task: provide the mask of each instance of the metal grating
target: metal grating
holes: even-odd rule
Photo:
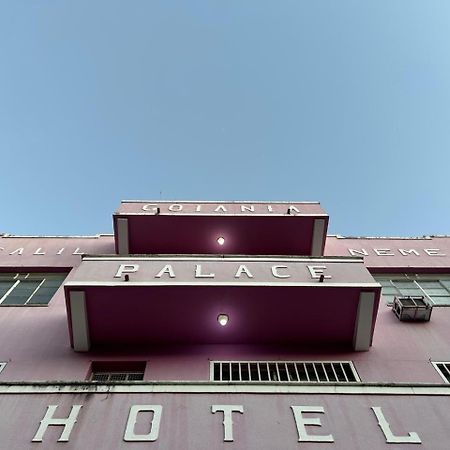
[[[104,382],[128,381],[138,381],[143,380],[144,376],[144,372],[92,372],[91,381]]]
[[[316,383],[327,382],[340,383],[359,382],[360,380],[352,362],[348,361],[268,361],[211,361],[210,381],[241,382],[299,382]]]
[[[432,362],[433,365],[444,380],[446,383],[450,383],[450,362]]]

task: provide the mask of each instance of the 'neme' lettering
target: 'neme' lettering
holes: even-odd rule
[[[421,256],[421,254],[418,250],[414,249],[409,249],[401,248],[397,249],[383,248],[372,248],[373,253],[377,256],[396,256],[398,252],[402,256],[408,256],[412,255],[417,256]],[[445,256],[447,255],[437,248],[428,248],[419,250],[428,256]],[[348,252],[353,256],[369,256],[369,252],[364,248],[356,249],[348,248]]]
[[[152,404],[137,404],[131,406],[125,426],[123,441],[128,442],[153,442],[158,440],[163,414],[163,406]],[[322,406],[292,405],[291,408],[298,437],[298,442],[326,442],[331,443],[336,442],[332,434],[310,433],[310,427],[323,427],[319,417],[304,416],[304,414],[325,414],[325,410]],[[49,405],[36,433],[30,442],[42,442],[46,431],[49,426],[63,426],[58,442],[68,442],[79,416],[82,405],[72,405],[68,418],[53,418],[58,405]],[[222,442],[234,442],[233,430],[235,413],[244,414],[244,405],[213,404],[211,408],[211,414],[222,413],[223,434]],[[406,444],[420,444],[421,440],[417,432],[409,432],[407,436],[394,435],[380,406],[371,407],[387,443]],[[153,413],[146,428],[146,433],[137,434],[135,430],[139,413],[148,412]],[[237,420],[238,426],[242,428],[242,422]],[[217,435],[217,441],[222,439]]]

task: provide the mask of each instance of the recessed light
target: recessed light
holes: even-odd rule
[[[224,237],[220,236],[222,237],[217,238],[217,243],[222,246],[223,244],[224,246],[225,241]]]
[[[226,314],[219,314],[217,318],[218,323],[222,326],[226,326],[229,320],[229,316]]]

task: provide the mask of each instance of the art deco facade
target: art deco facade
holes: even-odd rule
[[[56,448],[71,449],[183,449],[410,448],[448,449],[450,445],[450,268],[450,237],[398,238],[349,238],[327,235],[328,217],[318,203],[286,202],[129,202],[123,202],[113,216],[114,234],[85,237],[37,237],[0,235],[0,449]]]

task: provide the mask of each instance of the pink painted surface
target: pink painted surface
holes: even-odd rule
[[[80,393],[76,394],[8,394],[0,397],[0,409],[8,412],[0,417],[1,448],[18,450],[31,448],[44,449],[52,448],[79,449],[137,449],[146,448],[170,450],[208,450],[220,448],[253,450],[293,449],[354,449],[414,448],[405,444],[396,445],[388,444],[371,408],[375,406],[380,407],[394,434],[398,436],[407,436],[409,432],[417,432],[422,442],[421,449],[447,450],[449,441],[450,397],[360,395],[226,394],[158,394],[153,393],[133,394]],[[162,405],[162,411],[159,433],[156,442],[124,442],[123,438],[131,405]],[[68,443],[57,443],[62,431],[62,426],[50,426],[44,434],[42,443],[30,443],[49,405],[57,405],[55,416],[63,418],[69,415],[72,405],[82,405]],[[324,413],[304,413],[305,417],[320,419],[320,426],[305,426],[310,435],[332,435],[334,443],[316,443],[298,442],[298,434],[291,406],[314,406],[323,408]],[[242,405],[243,413],[233,413],[233,432],[234,442],[224,442],[223,412],[212,413],[211,406],[216,405]],[[149,434],[152,413],[142,412],[133,431],[140,434]]]
[[[0,308],[0,361],[9,362],[0,375],[0,381],[17,380],[84,380],[89,372],[91,361],[106,360],[128,361],[126,360],[147,361],[146,380],[209,380],[209,360],[353,360],[363,382],[383,382],[442,383],[442,380],[429,361],[448,361],[450,336],[450,308],[435,308],[429,323],[400,323],[388,307],[380,305],[372,348],[367,352],[355,352],[331,345],[319,347],[306,344],[288,345],[172,345],[120,346],[83,353],[76,353],[70,348],[64,294],[60,288],[48,307],[10,307]],[[108,322],[107,315],[104,320]]]
[[[19,380],[82,380],[86,378],[92,361],[105,360],[128,361],[147,361],[146,380],[209,380],[209,360],[353,360],[363,382],[379,382],[442,383],[442,380],[429,361],[448,361],[450,349],[450,308],[435,308],[428,323],[402,323],[397,320],[390,309],[384,305],[380,305],[372,348],[367,352],[358,353],[330,345],[319,347],[307,345],[218,345],[125,346],[94,351],[83,354],[75,353],[70,346],[64,293],[61,287],[47,307],[0,307],[0,361],[8,362],[0,376],[0,381]],[[45,243],[47,248],[70,247],[73,238],[38,238],[4,238],[0,238],[0,246],[12,250],[19,247],[17,239],[22,239],[19,245],[27,250],[22,256],[9,255],[6,251],[0,251],[0,266],[5,270],[10,270],[22,261],[24,267],[41,268],[59,264],[63,267],[79,264],[80,256],[63,254],[52,256],[49,251],[44,257],[31,254]],[[112,247],[112,237],[104,237],[85,241],[94,243],[89,253],[103,253]],[[435,238],[430,246],[444,249],[450,238]],[[418,259],[432,262],[434,257],[421,255]],[[393,260],[402,261],[403,256],[399,256]],[[436,260],[445,260],[436,256]],[[333,324],[334,317],[328,323]],[[70,274],[68,280],[74,275]]]

